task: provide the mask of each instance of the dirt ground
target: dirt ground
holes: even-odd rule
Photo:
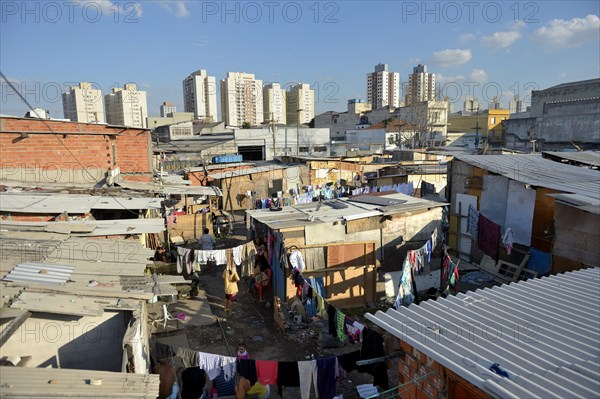
[[[298,324],[291,323],[291,331],[284,333],[278,331],[275,326],[272,305],[272,297],[268,290],[264,302],[260,302],[256,293],[248,289],[244,279],[239,282],[238,300],[234,305],[234,314],[228,314],[223,311],[224,285],[222,277],[224,265],[200,272],[200,289],[205,291],[212,313],[216,316],[217,322],[206,326],[189,326],[176,332],[159,334],[156,337],[186,334],[191,349],[228,356],[235,356],[238,342],[244,341],[251,358],[265,360],[294,361],[308,360],[329,355],[339,355],[360,349],[360,344],[346,344],[342,346],[339,341],[328,334],[326,321],[314,321],[309,324],[302,323]],[[344,399],[352,399],[359,398],[356,385],[373,383],[372,375],[352,371],[347,380],[337,384],[337,395],[342,394]],[[216,248],[225,248],[235,246],[246,241],[246,232],[243,215],[236,215],[233,237],[218,241]],[[389,386],[393,387],[398,385],[398,358],[391,361],[391,366],[388,370]],[[364,311],[375,312],[378,308],[342,310],[360,322],[364,322]],[[299,388],[284,388],[282,399],[300,399]],[[378,298],[384,295],[382,280],[378,284]],[[275,387],[271,387],[271,398],[280,398]],[[436,269],[435,265],[439,264],[439,258],[432,261],[432,269]],[[379,302],[380,309],[385,310],[389,307]],[[461,291],[466,291],[477,287],[462,287]],[[188,243],[188,247],[197,247],[197,243]],[[381,398],[388,398],[393,394],[389,393]],[[367,322],[371,328],[372,323]]]
[[[159,337],[164,336],[186,334],[191,349],[234,357],[237,350],[237,342],[244,341],[251,358],[265,360],[294,361],[306,360],[331,355],[339,355],[360,349],[360,344],[347,344],[343,346],[335,339],[328,335],[326,321],[319,322],[292,324],[290,332],[282,333],[276,329],[273,319],[272,297],[268,291],[261,304],[255,291],[249,291],[243,279],[239,284],[240,290],[233,314],[226,314],[223,309],[223,281],[222,276],[224,265],[200,273],[200,289],[205,291],[213,314],[217,317],[217,322],[207,326],[197,327],[193,326],[174,332],[155,335]],[[355,372],[349,374],[347,381],[337,384],[337,394],[344,394],[344,399],[352,399],[359,398],[355,385],[373,383],[372,375]],[[284,388],[283,399],[300,399],[300,393],[298,388]],[[397,385],[397,373],[389,370],[390,387]],[[275,387],[271,387],[271,398],[280,398]]]

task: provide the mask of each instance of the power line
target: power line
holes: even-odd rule
[[[51,125],[47,121],[46,119],[39,119],[44,123],[49,130],[52,135],[57,138],[58,141],[77,163],[87,175],[93,179],[92,181],[95,181],[95,178],[92,174],[79,160],[60,138],[58,134],[53,130]],[[2,71],[0,71],[0,75],[4,80],[31,110],[35,109],[29,102],[13,84],[13,83],[9,81]],[[106,191],[123,209],[139,217],[138,213],[134,212],[128,208],[117,199],[110,191]]]

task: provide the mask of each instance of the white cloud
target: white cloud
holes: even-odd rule
[[[521,38],[521,34],[516,31],[509,31],[505,32],[496,32],[490,36],[486,36],[481,39],[483,45],[494,48],[509,48],[517,39]]]
[[[465,44],[475,39],[475,35],[472,33],[466,33],[459,35],[458,39],[461,44]]]
[[[433,53],[432,58],[433,63],[441,67],[450,67],[459,66],[464,64],[469,61],[472,57],[471,51],[468,49],[448,49],[440,51]]]
[[[488,76],[486,72],[482,69],[473,69],[470,74],[470,79],[473,81],[480,82],[484,82],[488,80]]]
[[[567,76],[565,72],[562,72],[558,74],[558,77],[563,79],[567,77],[565,76]]]
[[[187,7],[186,1],[177,0],[179,1],[162,1],[158,2],[164,9],[172,13],[178,17],[186,17],[190,15],[190,13]]]
[[[588,15],[584,18],[574,18],[569,20],[557,19],[551,20],[547,25],[540,28],[533,33],[532,38],[539,43],[556,47],[577,47],[589,41],[600,41],[600,18],[595,15]]]

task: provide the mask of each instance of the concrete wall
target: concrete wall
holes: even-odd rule
[[[515,136],[516,140],[528,141],[530,132],[534,133],[540,144],[556,142],[560,143],[573,141],[580,143],[600,143],[600,103],[597,98],[567,102],[546,104],[544,108],[545,113],[537,117],[517,119],[510,119],[506,121],[506,133]]]
[[[87,316],[83,317],[50,314],[46,313],[34,313],[9,339],[0,349],[0,356],[33,356],[27,367],[43,367],[113,371],[121,372],[123,355],[122,341],[131,313],[126,311],[105,311],[102,316],[96,317]]]
[[[324,128],[312,128],[300,127],[298,133],[296,127],[276,126],[274,136],[270,126],[268,126],[258,129],[235,129],[235,141],[238,147],[249,146],[265,146],[265,159],[269,160],[274,158],[274,156],[293,155],[298,155],[297,150],[299,150],[301,155],[324,156],[329,156],[330,152],[330,134],[328,129]],[[317,151],[316,147],[325,147],[325,151]],[[307,147],[308,151],[303,151],[303,147]]]
[[[531,115],[534,117],[538,117],[545,113],[544,109],[547,102],[568,101],[593,98],[598,98],[600,94],[600,79],[593,79],[591,80],[581,81],[549,88],[544,90],[532,91],[531,104]]]
[[[600,215],[589,213],[557,202],[555,205],[555,233],[553,249],[553,255],[569,259],[584,264],[595,266],[600,266],[600,247],[597,242],[600,242]]]

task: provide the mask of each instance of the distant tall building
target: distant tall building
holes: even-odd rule
[[[299,83],[290,87],[290,88],[287,94],[287,124],[309,124],[315,115],[315,97],[314,90],[310,88],[310,84]]]
[[[168,114],[175,113],[176,111],[176,106],[175,106],[170,102],[163,102],[163,103],[160,107],[160,117],[164,118],[168,116]]]
[[[372,104],[373,109],[377,109],[389,106],[396,108],[400,106],[399,92],[400,88],[400,73],[390,72],[389,73],[387,64],[379,64],[375,66],[375,71],[367,74],[367,101]]]
[[[91,83],[86,82],[82,82],[77,86],[71,86],[70,90],[62,94],[64,118],[78,122],[91,123],[96,122],[101,123],[105,123],[105,117],[101,90],[93,88]]]
[[[263,102],[264,120],[273,120],[274,123],[281,124],[286,124],[286,120],[287,116],[286,111],[286,93],[285,89],[282,89],[280,83],[273,83],[263,86]]]
[[[221,88],[221,106],[222,118],[226,126],[235,126],[239,127],[246,123],[255,126],[261,124],[264,120],[262,94],[262,80],[256,80],[254,74],[235,72],[229,72],[226,79],[221,80],[220,84]]]
[[[409,74],[406,92],[406,105],[410,105],[418,102],[434,100],[435,98],[435,74],[431,73],[427,73],[427,67],[420,64],[413,68],[413,73]]]
[[[519,95],[515,93],[513,101],[509,101],[509,111],[512,115],[512,113],[517,113],[524,112],[525,110],[524,104],[522,100],[519,99]]]
[[[477,98],[473,97],[474,96],[467,95],[463,103],[463,112],[466,113],[472,113],[476,112],[479,108],[479,104]]]
[[[123,88],[113,88],[111,93],[105,95],[105,102],[107,123],[113,125],[134,127],[145,128],[147,119],[147,97],[145,91],[138,91],[136,84],[125,84]]]
[[[217,122],[217,91],[216,78],[213,76],[208,76],[206,70],[202,69],[194,72],[183,80],[184,112],[193,112],[195,119],[207,122]]]
[[[488,109],[503,109],[503,105],[502,104],[497,97],[494,97],[492,101],[488,103]]]

